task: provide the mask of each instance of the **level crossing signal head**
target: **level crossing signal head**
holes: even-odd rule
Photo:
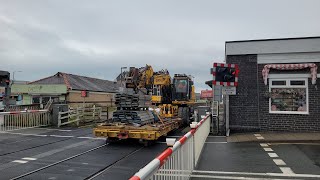
[[[7,71],[0,71],[0,87],[8,87],[10,84],[10,73]]]
[[[211,71],[213,76],[213,85],[217,85],[232,86],[237,86],[238,84],[238,75],[239,71],[238,66],[237,64],[230,64],[214,63],[214,65]]]

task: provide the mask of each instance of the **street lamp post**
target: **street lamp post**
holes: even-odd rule
[[[12,84],[14,83],[15,77],[15,73],[18,72],[23,72],[21,71],[13,71],[13,75]]]

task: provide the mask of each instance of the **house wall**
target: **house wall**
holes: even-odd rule
[[[73,107],[82,106],[83,106],[84,103],[87,106],[91,106],[95,104],[96,105],[106,107],[115,106],[114,103],[115,102],[114,97],[114,93],[93,92],[89,92],[87,97],[81,97],[81,91],[69,91],[67,95],[66,100],[69,105]]]
[[[226,55],[236,55],[257,54],[264,54],[285,53],[289,53],[316,52],[320,52],[320,37],[314,37],[312,38],[300,38],[282,39],[264,40],[242,41],[226,42]]]
[[[225,62],[230,63],[238,64],[240,69],[239,78],[239,84],[237,88],[237,95],[233,96],[230,96],[230,127],[231,131],[276,131],[299,132],[320,132],[320,89],[310,83],[312,79],[308,78],[309,108],[309,114],[301,115],[303,114],[273,114],[269,113],[269,99],[264,94],[269,91],[269,85],[264,85],[262,75],[262,70],[265,64],[258,64],[258,55],[228,55]],[[309,74],[311,70],[307,69],[302,70],[288,71],[270,70],[270,74]],[[320,84],[320,80],[318,79],[316,84]],[[316,63],[319,68],[320,63]]]
[[[238,64],[240,72],[238,77],[239,79],[237,89],[237,95],[229,95],[229,102],[230,106],[229,109],[229,115],[230,129],[238,131],[256,131],[260,130],[259,118],[258,114],[259,108],[258,110],[259,104],[258,94],[257,63],[257,55],[232,55],[227,57],[226,62],[232,64]]]
[[[308,78],[308,84],[309,114],[277,114],[269,113],[269,98],[265,98],[265,92],[269,92],[269,84],[267,85],[264,84],[262,78],[262,70],[265,64],[258,64],[258,76],[259,81],[258,85],[259,93],[259,110],[258,115],[259,113],[260,129],[262,131],[278,131],[301,132],[316,132],[320,131],[320,89],[311,84],[311,78]],[[292,78],[296,74],[310,74],[310,68],[305,69],[292,71],[288,71],[270,70],[270,74],[293,74]],[[316,84],[320,84],[320,80],[318,78]],[[316,63],[319,68],[320,63]]]

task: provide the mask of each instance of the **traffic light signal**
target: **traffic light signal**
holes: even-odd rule
[[[10,73],[7,71],[0,71],[0,87],[9,87],[10,83]]]
[[[223,82],[235,82],[235,70],[236,72],[235,68],[223,67],[217,67],[216,74],[216,81]]]
[[[214,63],[213,66],[213,68],[211,68],[211,73],[213,76],[213,80],[212,84],[214,85],[231,86],[238,86],[238,80],[239,68],[237,64],[230,64]]]

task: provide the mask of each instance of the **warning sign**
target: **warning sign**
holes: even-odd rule
[[[223,86],[222,89],[222,94],[225,95],[236,95],[236,87],[232,86]]]

